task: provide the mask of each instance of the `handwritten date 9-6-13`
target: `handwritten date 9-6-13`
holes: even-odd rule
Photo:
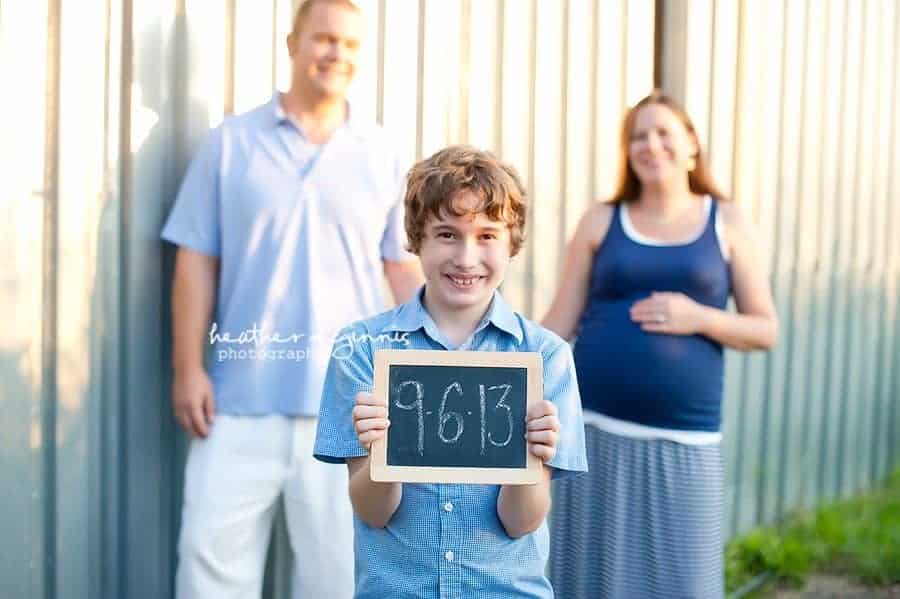
[[[513,385],[503,384],[487,386],[478,384],[479,398],[480,454],[484,456],[487,442],[496,447],[504,447],[511,441],[514,427],[511,408],[505,401]],[[437,436],[445,444],[455,444],[463,433],[465,426],[465,419],[462,413],[446,409],[452,393],[464,398],[462,386],[459,382],[453,382],[444,389],[438,413],[438,425]],[[410,395],[410,401],[404,402],[402,398],[396,398],[393,405],[400,409],[415,411],[417,419],[417,450],[420,456],[424,456],[425,420],[426,413],[424,409],[425,388],[422,382],[414,380],[408,380],[400,383],[394,387],[394,395]],[[506,423],[504,434],[495,436],[493,431],[487,431],[487,411],[489,403],[492,411],[505,411]],[[451,427],[446,426],[452,420],[455,426]],[[492,394],[492,400],[488,402],[488,394]],[[448,436],[448,428],[454,433]]]

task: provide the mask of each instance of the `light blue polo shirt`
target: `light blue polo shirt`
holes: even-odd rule
[[[416,258],[405,251],[402,198],[404,170],[383,129],[349,120],[323,145],[312,144],[282,109],[277,91],[268,103],[242,115],[228,118],[211,132],[191,164],[161,235],[165,241],[221,259],[214,322],[206,340],[212,345],[210,371],[218,412],[236,415],[317,415],[325,371],[335,334],[348,323],[386,309],[382,260],[403,261]]]
[[[507,535],[496,511],[500,485],[403,483],[401,503],[385,528],[372,528],[354,515],[356,599],[383,599],[389,597],[440,599],[476,597],[480,599],[550,598],[554,595],[544,572],[548,556],[549,536],[546,523],[533,533],[514,539]],[[324,389],[314,453],[319,460],[340,463],[351,457],[366,456],[366,451],[358,442],[351,419],[356,393],[373,391],[374,352],[379,349],[412,349],[540,352],[543,360],[543,397],[556,405],[561,426],[556,455],[550,462],[554,477],[587,470],[581,406],[570,345],[553,333],[513,312],[499,293],[495,293],[490,308],[472,336],[457,349],[451,345],[422,305],[420,295],[392,310],[346,327],[335,343]]]

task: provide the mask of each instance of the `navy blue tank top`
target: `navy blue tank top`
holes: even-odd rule
[[[584,408],[618,419],[661,428],[698,431],[716,431],[720,429],[724,363],[722,345],[701,335],[669,335],[644,332],[629,316],[631,305],[656,291],[680,292],[703,304],[724,310],[731,289],[730,270],[722,254],[715,229],[717,206],[712,200],[707,223],[701,235],[692,242],[681,245],[648,245],[631,239],[622,227],[622,203],[616,204],[606,236],[594,255],[588,302],[580,324],[574,351],[576,370]]]

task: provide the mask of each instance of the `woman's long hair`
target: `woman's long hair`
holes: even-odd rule
[[[690,192],[700,195],[710,195],[719,200],[727,200],[713,180],[705,157],[699,143],[693,123],[683,108],[670,97],[655,89],[651,94],[642,99],[627,112],[623,121],[620,137],[620,159],[617,186],[611,202],[630,202],[637,199],[641,192],[641,182],[632,168],[629,158],[629,148],[633,129],[638,111],[647,105],[656,104],[665,106],[674,112],[697,142],[698,150],[695,158],[695,166],[688,174]]]

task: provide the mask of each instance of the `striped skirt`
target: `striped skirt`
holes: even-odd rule
[[[549,573],[556,595],[561,599],[644,599],[720,599],[724,593],[722,526],[724,480],[720,445],[687,445],[665,440],[632,439],[603,431],[591,425],[586,425],[586,439],[589,473],[555,482],[553,509],[550,522],[551,538]]]

